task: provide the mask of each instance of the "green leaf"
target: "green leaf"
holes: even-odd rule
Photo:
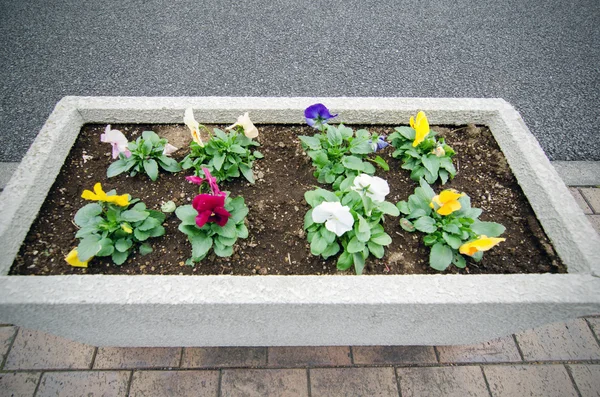
[[[146,232],[142,231],[137,228],[134,229],[134,234],[135,238],[139,241],[143,241],[147,240],[150,236],[150,234]]]
[[[166,217],[166,215],[162,212],[154,210],[148,210],[149,214],[149,216],[157,220],[158,220],[159,224],[161,224],[165,221]]]
[[[232,246],[237,241],[237,237],[229,238],[221,236],[217,236],[216,238],[216,242],[217,241],[224,246]]]
[[[339,244],[336,242],[332,242],[334,243],[329,244],[325,250],[321,254],[324,259],[326,259],[337,254],[339,252],[340,248]]]
[[[132,246],[132,241],[129,239],[120,239],[115,242],[115,247],[118,251],[123,252],[128,251],[131,246]]]
[[[367,244],[369,250],[375,257],[379,259],[383,258],[384,254],[384,247],[371,241],[370,240]]]
[[[87,261],[96,255],[102,248],[100,241],[101,240],[100,236],[96,235],[89,235],[80,240],[78,247],[77,246],[78,259],[83,262]]]
[[[371,164],[367,162],[363,162],[363,172],[369,175],[371,175],[375,174],[376,170],[374,166]]]
[[[181,220],[183,225],[196,225],[195,219],[198,213],[191,205],[184,205],[177,208],[175,212],[176,216]]]
[[[158,143],[160,141],[160,137],[153,131],[143,131],[142,133],[142,137],[145,141],[149,141],[154,144]]]
[[[392,238],[386,233],[379,233],[381,234],[373,235],[370,241],[377,244],[384,246],[391,244],[392,240]]]
[[[108,238],[104,238],[99,241],[101,247],[100,251],[97,252],[96,256],[107,256],[111,255],[114,251],[113,241]]]
[[[322,167],[329,163],[329,159],[327,155],[324,151],[317,151],[319,152],[314,152],[313,151],[314,155],[310,157],[313,159],[313,163],[315,166]]]
[[[216,224],[212,224],[215,226],[213,226],[216,230],[219,235],[228,238],[232,238],[237,236],[236,229],[236,223],[229,221],[223,226],[219,226]]]
[[[321,144],[319,138],[315,137],[307,136],[299,136],[300,141],[310,148],[310,149],[317,150],[321,149]]]
[[[344,251],[338,258],[336,268],[343,271],[349,269],[353,264],[353,258],[352,254],[351,254],[346,251]]]
[[[165,170],[169,172],[173,172],[173,173],[181,171],[181,167],[177,161],[172,158],[168,157],[162,154],[159,158],[159,163],[161,167]]]
[[[247,180],[252,184],[256,183],[255,182],[254,176],[253,172],[249,166],[243,163],[239,163],[239,168],[242,173]]]
[[[353,260],[356,274],[360,276],[363,272],[365,264],[365,256],[363,255],[363,251],[358,253],[354,253],[353,256]]]
[[[439,158],[434,154],[430,154],[426,155],[423,155],[421,159],[423,164],[428,171],[434,176],[435,176],[437,180],[438,171],[439,173],[440,162]]]
[[[381,168],[386,171],[389,171],[390,169],[389,165],[388,164],[382,157],[378,155],[373,159],[367,159],[375,163]]]
[[[328,129],[327,127],[327,133],[326,133],[329,144],[333,146],[337,146],[341,144],[343,140],[342,134],[340,133],[336,127],[332,126],[331,125]]]
[[[414,222],[414,224],[415,228],[420,231],[426,233],[432,233],[436,231],[437,230],[436,223],[435,219],[432,218],[428,216],[424,216],[419,218]]]
[[[118,175],[122,173],[130,170],[135,164],[136,163],[132,160],[128,161],[127,160],[119,159],[111,164],[108,168],[107,171],[107,177],[110,178]]]
[[[400,127],[396,127],[395,130],[396,131],[406,139],[411,141],[411,142],[415,140],[416,135],[416,131],[413,128],[409,127],[404,126]]]
[[[312,218],[312,214],[313,210],[312,208],[305,214],[304,219],[304,227],[305,231],[309,227],[314,224],[314,222]]]
[[[462,239],[458,236],[452,235],[445,232],[442,235],[442,236],[444,240],[451,248],[455,249],[459,249],[462,244]]]
[[[114,264],[119,266],[123,264],[127,259],[129,255],[129,251],[122,252],[115,250],[112,255],[111,258]]]
[[[95,223],[97,216],[102,213],[102,206],[97,203],[90,203],[79,209],[75,215],[74,220],[77,225],[81,227],[85,226],[89,223]]]
[[[471,229],[475,234],[480,235],[484,235],[488,237],[496,237],[504,233],[505,229],[503,225],[493,222],[488,222],[476,221],[471,225]]]
[[[350,239],[350,240],[346,248],[347,252],[352,253],[362,252],[362,251],[365,247],[365,243],[358,240],[359,239],[355,236]]]
[[[423,194],[421,195],[423,200],[428,204],[426,205],[428,205],[436,194],[429,184],[428,184],[422,179],[419,180],[420,187],[422,190]]]
[[[358,215],[358,219],[359,221],[357,226],[355,226],[356,238],[361,242],[368,242],[371,237],[371,230],[369,225],[367,221],[360,215]]]
[[[319,232],[324,240],[325,240],[327,244],[330,244],[334,242],[336,238],[336,234],[332,232],[325,228],[321,228]]]
[[[143,222],[141,225],[137,226],[140,230],[144,231],[148,231],[158,226],[160,226],[160,224],[159,220],[152,217],[148,216]]]
[[[237,236],[239,238],[244,239],[248,237],[249,233],[247,228],[245,224],[240,224],[236,226]]]
[[[264,155],[260,152],[256,150],[253,152],[253,156],[257,159],[260,159],[264,158]]]
[[[382,201],[384,202],[377,203],[376,205],[379,210],[385,214],[396,217],[397,216],[399,216],[400,212],[398,208],[391,203],[386,201]]]
[[[435,244],[438,240],[439,239],[435,236],[437,235],[426,235],[423,237],[423,241],[426,246],[430,246]]]
[[[460,233],[460,229],[458,225],[454,224],[448,224],[443,226],[443,230],[449,233],[459,234]]]
[[[373,149],[367,138],[357,138],[352,141],[352,143],[350,146],[350,152],[354,154],[364,154],[362,155],[373,153]]]
[[[362,160],[360,158],[353,156],[343,156],[342,159],[342,164],[343,164],[345,168],[352,170],[363,171],[365,167]]]
[[[195,261],[199,261],[203,259],[213,245],[213,239],[205,234],[206,233],[202,233],[197,235],[191,235],[193,236],[188,235],[188,238],[192,246],[192,257]]]
[[[151,180],[155,182],[158,177],[158,167],[157,162],[153,159],[149,159],[151,160],[143,161],[143,166],[144,170]]]
[[[430,266],[434,269],[439,271],[443,271],[449,266],[453,259],[453,251],[450,247],[445,244],[441,243],[437,243],[432,246],[430,253]]]
[[[145,244],[141,244],[139,248],[139,253],[143,256],[149,254],[153,251],[153,249],[151,245],[147,243],[143,243]]]
[[[217,170],[221,170],[222,167],[225,160],[225,154],[223,153],[217,153],[213,156],[212,161],[213,165],[216,171]]]
[[[323,239],[319,233],[316,233],[313,237],[310,245],[311,253],[316,256],[317,256],[323,253],[326,249],[328,245],[328,243]]]
[[[405,218],[401,218],[399,222],[400,226],[406,231],[410,232],[414,232],[415,228],[412,222]]]
[[[150,215],[148,211],[139,211],[135,209],[135,206],[134,209],[127,210],[122,212],[120,217],[122,221],[133,222],[138,222],[144,220],[150,216],[148,215]]]
[[[233,144],[229,149],[231,152],[239,154],[246,154],[246,149],[239,145],[237,144]]]
[[[444,185],[448,180],[448,172],[445,170],[439,170],[439,177],[441,181],[442,185]]]
[[[410,214],[410,210],[406,201],[401,201],[397,203],[396,206],[400,212],[407,215],[408,214]]]
[[[454,252],[454,255],[452,263],[457,267],[460,268],[465,268],[466,266],[466,261],[464,257],[459,253],[458,252]]]

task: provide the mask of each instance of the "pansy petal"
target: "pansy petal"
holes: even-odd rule
[[[323,223],[327,221],[330,217],[336,210],[339,206],[336,206],[334,202],[323,202],[317,206],[313,209],[312,216],[313,222],[318,223]],[[337,204],[341,207],[341,204],[338,202]]]
[[[195,184],[200,185],[204,182],[204,179],[200,177],[196,176],[187,176],[185,179],[190,182]]]
[[[198,214],[195,219],[196,223],[197,226],[201,228],[207,223],[211,215],[211,211],[199,211]]]
[[[443,215],[448,215],[452,213],[461,209],[461,204],[457,201],[449,201],[440,207],[437,211],[438,214]]]
[[[65,258],[65,261],[70,265],[74,267],[82,267],[87,268],[89,260],[87,261],[80,261],[78,257],[78,253],[76,248],[69,252]]]
[[[439,200],[441,203],[445,203],[451,201],[455,201],[459,199],[462,195],[462,194],[452,189],[446,189],[441,192],[439,196]]]
[[[218,225],[222,227],[223,226],[227,223],[229,218],[232,215],[223,207],[218,207],[213,210],[215,221]]]

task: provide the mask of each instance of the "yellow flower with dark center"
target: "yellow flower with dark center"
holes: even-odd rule
[[[411,115],[410,120],[410,127],[416,130],[416,135],[412,145],[414,147],[418,146],[426,137],[430,130],[428,121],[426,116],[423,111],[419,111],[416,117],[416,121]]]
[[[88,190],[84,190],[81,197],[87,200],[96,201],[101,201],[106,202],[113,203],[120,206],[125,207],[129,205],[129,199],[127,194],[121,195],[115,195],[109,196],[104,192],[100,183],[96,183],[94,186],[94,192]]]
[[[478,252],[482,251],[486,251],[490,249],[501,242],[505,241],[505,238],[498,238],[488,237],[482,234],[478,239],[466,243],[460,246],[459,251],[461,254],[465,254],[471,256]]]
[[[122,223],[121,225],[121,229],[126,232],[126,233],[131,234],[133,231],[129,224],[125,223]]]
[[[89,260],[84,262],[80,261],[78,257],[78,253],[76,247],[69,252],[65,259],[68,264],[74,267],[82,267],[87,268]]]
[[[453,189],[448,189],[441,192],[440,194],[433,197],[430,203],[430,207],[435,209],[436,205],[439,207],[436,212],[441,215],[448,215],[456,211],[460,210],[462,206],[458,200],[465,193],[459,193]]]

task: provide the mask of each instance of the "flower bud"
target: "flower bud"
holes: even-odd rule
[[[170,213],[174,212],[176,208],[176,204],[172,201],[169,201],[162,204],[161,207],[162,212],[166,213]]]
[[[438,157],[443,157],[445,155],[445,151],[442,146],[437,146],[436,148],[432,150],[432,153],[436,155]]]

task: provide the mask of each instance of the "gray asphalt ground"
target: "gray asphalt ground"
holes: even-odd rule
[[[83,0],[0,0],[0,81],[2,85],[0,115],[0,161],[20,161],[57,101],[65,95],[189,96],[390,96],[417,97],[502,97],[517,108],[551,160],[600,160],[600,0],[511,0],[416,0],[288,1],[266,0],[233,2],[210,0],[115,1]]]

